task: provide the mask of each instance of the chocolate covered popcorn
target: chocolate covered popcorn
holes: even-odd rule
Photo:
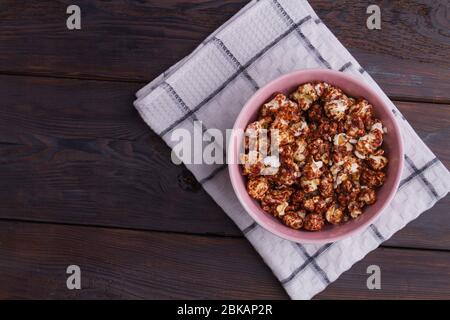
[[[250,196],[259,202],[263,210],[281,220],[285,225],[294,229],[304,229],[310,231],[319,231],[326,225],[337,225],[358,217],[364,212],[364,208],[377,202],[376,189],[383,185],[386,177],[385,172],[389,161],[382,148],[385,131],[382,122],[375,117],[373,107],[368,101],[362,98],[355,99],[347,95],[340,89],[324,82],[303,83],[288,96],[282,93],[278,93],[261,107],[258,120],[248,125],[245,134],[245,153],[241,155],[242,172],[247,178],[247,189]],[[269,145],[276,145],[278,152],[274,154]],[[264,134],[266,140],[258,139]]]

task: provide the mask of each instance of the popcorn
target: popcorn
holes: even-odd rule
[[[296,91],[291,94],[291,98],[298,103],[299,107],[304,111],[308,110],[314,101],[315,102],[319,97],[314,86],[312,83],[306,83],[304,84],[299,86]]]
[[[303,117],[300,121],[296,122],[297,123],[292,124],[290,129],[295,137],[303,136],[307,135],[310,131],[310,130],[307,123]]]
[[[324,113],[322,108],[319,104],[315,104],[309,109],[308,113],[308,117],[310,121],[320,122],[324,117]]]
[[[247,190],[250,196],[258,200],[262,200],[265,194],[269,189],[269,185],[268,181],[265,177],[261,176],[257,176],[259,177],[250,178],[247,183]]]
[[[298,229],[302,228],[306,214],[304,210],[299,210],[301,211],[291,211],[286,213],[282,218],[282,220],[285,225],[294,229]]]
[[[373,120],[373,107],[367,100],[363,99],[358,99],[356,103],[357,104],[352,105],[349,110],[349,114],[352,118],[361,120],[367,129],[371,127]]]
[[[370,155],[368,161],[371,167],[375,170],[381,170],[387,165],[388,161],[389,160],[385,157],[381,155]]]
[[[340,89],[324,82],[312,82],[300,85],[289,97],[279,92],[268,102],[262,106],[258,120],[247,125],[245,143],[247,154],[241,155],[243,175],[247,176],[247,190],[250,196],[259,202],[263,210],[277,218],[288,227],[298,230],[317,231],[322,229],[326,224],[337,225],[359,217],[363,212],[365,207],[377,202],[376,189],[384,184],[386,178],[385,169],[389,162],[382,147],[383,135],[387,133],[381,122],[374,117],[373,107],[367,100],[350,98]],[[270,154],[269,142],[278,144],[278,154]],[[256,139],[258,149],[249,148],[252,141]],[[268,139],[261,140],[267,133]]]
[[[304,192],[300,190],[296,190],[292,195],[291,200],[294,205],[298,205],[302,204],[305,198],[305,194]]]
[[[344,99],[339,99],[337,100],[333,100],[325,103],[324,105],[324,109],[327,116],[332,119],[338,121],[342,120],[345,116],[349,104],[348,100]]]
[[[259,152],[255,151],[251,151],[247,154],[241,154],[240,157],[241,164],[243,165],[243,174],[246,175],[255,175],[259,174],[264,166],[263,161],[263,159]]]
[[[276,94],[272,100],[262,106],[261,111],[261,115],[264,117],[272,115],[276,113],[280,108],[283,104],[287,102],[287,98],[284,94],[278,93],[280,94]]]
[[[324,219],[322,215],[320,214],[311,213],[306,216],[304,222],[304,227],[306,230],[313,231],[317,231],[322,229],[324,225]]]
[[[366,188],[362,189],[358,200],[363,203],[367,205],[370,205],[376,202],[376,194],[374,189],[370,188]]]
[[[339,208],[335,205],[331,205],[327,210],[325,216],[327,221],[332,224],[338,224],[342,221],[344,214],[341,208]]]
[[[381,123],[375,123],[371,128],[370,132],[365,135],[360,137],[356,145],[356,150],[359,154],[364,155],[373,154],[376,150],[376,149],[380,147],[383,141],[383,131]]]
[[[314,160],[319,161],[323,163],[328,164],[328,163],[330,159],[330,153],[331,147],[330,143],[320,138],[316,138],[318,139],[312,140],[308,146],[308,153],[312,156]]]
[[[383,185],[385,180],[385,173],[380,171],[374,171],[370,169],[366,168],[362,173],[361,178],[361,183],[367,186],[368,187],[379,187]]]
[[[300,184],[304,191],[304,192],[309,193],[313,192],[317,190],[320,183],[320,179],[311,179],[309,180],[302,177]]]
[[[327,204],[331,201],[331,198],[325,198],[325,199],[320,196],[317,195],[310,198],[305,199],[303,203],[303,207],[308,211],[319,213],[321,214],[325,212],[327,208]]]
[[[333,177],[331,173],[330,172],[326,172],[328,173],[323,174],[321,181],[320,179],[319,191],[320,189],[320,194],[325,197],[329,197],[332,196],[333,192]]]
[[[317,161],[317,162],[312,159],[303,167],[303,176],[307,179],[311,179],[320,177],[322,173],[323,162],[321,161]]]
[[[307,148],[307,143],[305,139],[298,139],[294,142],[295,152],[293,153],[293,157],[295,161],[302,163],[305,161],[307,155],[306,146]]]
[[[356,218],[362,214],[362,204],[358,202],[354,201],[353,201],[348,204],[348,208],[350,216],[355,219]]]
[[[285,213],[285,209],[288,207],[289,203],[285,201],[280,204],[276,206],[276,212],[278,217],[282,217]]]
[[[347,115],[345,120],[344,127],[345,130],[347,135],[354,138],[358,138],[364,135],[365,133],[365,126],[363,121],[361,118],[352,116],[353,115]]]

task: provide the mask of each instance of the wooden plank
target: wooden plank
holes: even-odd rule
[[[237,236],[242,235],[231,221],[198,184],[183,166],[176,166],[170,162],[170,151],[163,141],[148,128],[131,105],[133,91],[137,85],[102,81],[85,81],[5,76],[1,76],[0,94],[3,102],[0,107],[0,199],[0,218],[121,227],[128,228]],[[397,246],[450,249],[450,217],[446,214],[450,207],[450,199],[447,197],[391,240],[389,244]],[[405,103],[397,102],[398,106],[420,135],[445,164],[450,165],[450,156],[446,145],[449,135],[449,107],[441,104]]]
[[[221,1],[198,0],[194,1],[178,0],[163,1],[151,0],[143,2],[123,1],[119,2],[81,1],[77,3],[82,8],[82,30],[68,31],[65,24],[65,9],[70,2],[41,1],[32,5],[9,0],[3,3],[1,15],[2,30],[0,34],[0,72],[86,78],[118,79],[148,82],[189,53],[209,34],[246,4],[244,0]],[[382,30],[369,30],[365,27],[366,9],[371,2],[346,0],[338,6],[333,2],[322,0],[313,0],[311,4],[325,23],[375,78],[390,96],[402,99],[441,102],[450,101],[450,91],[447,76],[449,68],[448,21],[445,16],[445,0],[435,1],[396,1],[382,4]]]
[[[315,297],[318,299],[393,299],[397,300],[412,299],[439,299],[446,300],[450,298],[450,256],[449,252],[427,251],[383,248],[379,248],[369,254],[361,261],[354,265],[349,271],[344,273],[337,281],[333,283],[324,291]],[[366,283],[368,277],[367,268],[372,265],[376,265],[380,267],[381,273],[381,290],[368,290]]]
[[[0,298],[48,299],[52,298],[77,299],[269,299],[283,299],[288,298],[281,286],[261,259],[245,239],[235,238],[211,237],[111,229],[28,223],[0,222]],[[450,299],[450,284],[449,253],[436,251],[402,250],[381,248],[371,253],[362,261],[358,263],[316,298],[328,299],[347,298],[389,298]],[[366,267],[373,264],[380,265],[382,290],[374,291],[366,288]],[[81,290],[67,290],[66,285],[66,268],[70,265],[78,265],[81,269]]]
[[[223,299],[227,298],[249,299],[287,298],[282,288],[270,271],[248,242],[242,239],[181,235],[165,233],[138,232],[134,231],[41,224],[0,222],[0,299],[18,298],[35,299],[70,298],[95,299]],[[66,268],[70,265],[78,265],[81,269],[81,290],[67,290],[66,285]]]

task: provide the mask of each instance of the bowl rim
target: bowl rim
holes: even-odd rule
[[[310,69],[302,69],[287,73],[276,78],[266,84],[255,92],[246,102],[237,116],[233,126],[233,136],[237,128],[240,118],[244,116],[246,110],[260,94],[264,90],[268,87],[287,78],[295,77],[302,74],[309,73],[317,73],[327,75],[337,76],[352,82],[356,82],[372,95],[377,96],[381,102],[380,107],[386,109],[387,113],[392,120],[393,127],[398,139],[399,145],[397,146],[400,157],[398,161],[398,172],[395,177],[391,191],[376,213],[365,222],[342,234],[338,235],[330,236],[325,239],[312,239],[304,238],[300,232],[295,236],[288,235],[277,229],[273,228],[266,223],[259,214],[250,209],[243,197],[237,189],[236,184],[241,183],[237,180],[236,169],[240,178],[239,163],[234,163],[235,151],[235,143],[236,139],[232,138],[228,146],[227,159],[228,171],[234,192],[240,203],[248,214],[254,219],[257,224],[273,234],[287,240],[304,244],[322,244],[335,242],[354,235],[363,231],[373,223],[381,215],[397,193],[404,166],[404,145],[400,127],[395,116],[391,112],[389,107],[382,97],[368,84],[363,80],[343,72],[333,70],[317,68]],[[321,81],[319,79],[310,81]]]

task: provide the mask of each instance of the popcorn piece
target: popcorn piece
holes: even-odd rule
[[[300,190],[296,190],[292,195],[291,199],[293,204],[296,205],[298,205],[302,204],[305,198],[305,196],[304,192]]]
[[[350,116],[353,118],[361,119],[367,129],[369,129],[372,124],[373,120],[373,107],[367,100],[363,99],[358,99],[356,103],[352,105],[349,111]]]
[[[257,176],[259,177],[250,178],[248,181],[247,186],[247,190],[250,196],[258,200],[262,200],[265,194],[269,189],[269,184],[266,178],[261,176]]]
[[[323,101],[327,102],[335,100],[342,99],[343,97],[347,98],[346,97],[342,90],[334,86],[329,85],[326,91],[323,93],[322,98]]]
[[[331,201],[331,198],[327,198],[325,199],[318,195],[304,200],[303,205],[304,208],[309,211],[322,214],[326,211],[328,203]]]
[[[241,154],[240,157],[241,164],[243,165],[243,174],[246,175],[255,175],[259,174],[261,170],[264,166],[262,157],[259,152],[255,151],[251,151],[247,154]]]
[[[353,150],[353,146],[350,142],[350,137],[348,136],[344,133],[338,133],[340,134],[336,134],[333,139],[333,143],[335,147],[335,149],[345,152],[350,152]]]
[[[293,142],[295,138],[293,133],[291,130],[287,129],[282,130],[278,129],[274,129],[276,130],[271,130],[271,139],[273,139],[273,143],[275,143],[281,146],[288,144]]]
[[[373,154],[377,148],[381,146],[383,141],[383,130],[381,124],[377,122],[372,127],[369,133],[359,138],[359,139],[356,145],[356,151],[363,155]]]
[[[308,110],[311,106],[319,97],[317,93],[313,84],[309,83],[305,83],[305,84],[299,86],[296,91],[291,94],[291,98],[298,103],[300,109],[304,111]]]
[[[320,194],[324,197],[328,197],[332,196],[333,192],[333,178],[331,173],[329,172],[327,172],[323,174],[321,179],[320,182],[319,191],[320,189]]]
[[[381,155],[369,155],[368,161],[371,167],[375,170],[381,170],[387,165],[388,161],[389,160],[385,157]]]
[[[325,216],[327,221],[332,224],[338,224],[342,221],[344,214],[341,208],[339,208],[335,205],[334,204],[330,206],[326,212]]]
[[[376,202],[376,194],[374,189],[368,188],[363,188],[359,196],[359,201],[367,205],[370,205]]]
[[[361,178],[361,183],[365,185],[370,188],[377,187],[378,187],[384,184],[385,178],[385,173],[384,173],[380,171],[374,171],[367,168],[366,169],[362,171]]]
[[[354,219],[361,215],[362,213],[362,207],[361,203],[354,201],[353,201],[348,204],[348,208],[350,216]]]
[[[313,160],[308,161],[303,168],[303,176],[307,179],[311,179],[318,178],[320,177],[322,173],[323,163],[322,161],[317,161],[317,162],[312,159]]]
[[[322,229],[324,225],[324,219],[322,215],[321,214],[311,213],[306,216],[304,222],[304,227],[306,230],[313,231],[318,231]]]
[[[315,83],[314,84],[314,88],[318,97],[322,97],[326,92],[330,86],[328,83],[324,82],[317,82]]]
[[[279,171],[280,164],[279,157],[275,156],[268,156],[263,159],[263,166],[261,169],[259,174],[265,176],[269,176],[276,175]]]
[[[322,107],[319,104],[315,104],[309,109],[308,113],[308,117],[310,121],[320,122],[323,118],[324,120],[324,115]]]
[[[312,155],[313,159],[317,161],[324,162],[322,163],[328,164],[330,157],[331,146],[329,142],[325,141],[321,138],[317,138],[309,143],[308,148],[308,154]]]
[[[286,212],[286,213],[282,218],[283,223],[289,227],[293,228],[294,229],[301,229],[304,223],[304,219],[306,215],[305,211],[303,210],[299,210],[301,211],[292,211]]]
[[[307,151],[306,150],[307,144],[305,139],[297,139],[294,143],[295,152],[293,153],[293,157],[295,161],[302,163],[306,160]]]
[[[302,177],[300,184],[304,191],[304,192],[309,193],[313,192],[317,190],[320,183],[320,179],[311,179],[309,180]]]
[[[310,131],[310,130],[306,121],[303,118],[299,121],[291,125],[291,128],[290,128],[295,138],[296,137],[303,136],[307,135]]]
[[[285,212],[285,210],[288,206],[289,205],[288,202],[282,202],[282,203],[276,206],[276,216],[279,217],[280,217],[284,216]]]
[[[342,120],[345,116],[345,114],[348,108],[348,104],[349,104],[347,99],[339,99],[337,100],[333,100],[325,103],[324,105],[324,109],[327,116],[332,119],[338,121]]]
[[[262,106],[261,113],[262,116],[265,117],[273,115],[279,110],[281,106],[287,102],[287,98],[284,94],[280,93],[277,93],[272,100]]]
[[[322,137],[326,140],[327,140],[331,141],[333,137],[337,134],[339,123],[334,121],[330,121],[326,119],[322,119],[317,130],[318,135]]]
[[[276,168],[280,166],[280,164],[279,157],[275,156],[268,156],[263,159],[263,162],[265,166],[275,167]]]
[[[351,103],[346,95],[339,89],[335,87],[330,86],[326,92],[323,97],[324,103],[325,101],[324,108],[325,112],[328,117],[337,121],[339,121],[343,119],[348,108]]]
[[[295,162],[291,161],[290,162],[286,162],[282,163],[276,175],[270,178],[273,183],[279,186],[289,186],[293,185],[300,174],[299,168],[297,164]]]
[[[358,138],[364,135],[365,133],[365,128],[363,120],[361,118],[352,116],[353,115],[347,115],[346,118],[344,125],[344,129],[345,129],[347,135],[354,138]]]
[[[263,203],[267,205],[278,205],[283,203],[284,202],[288,202],[289,197],[292,195],[293,191],[292,189],[288,188],[284,189],[280,190],[276,189],[272,189],[266,192],[262,200]]]

